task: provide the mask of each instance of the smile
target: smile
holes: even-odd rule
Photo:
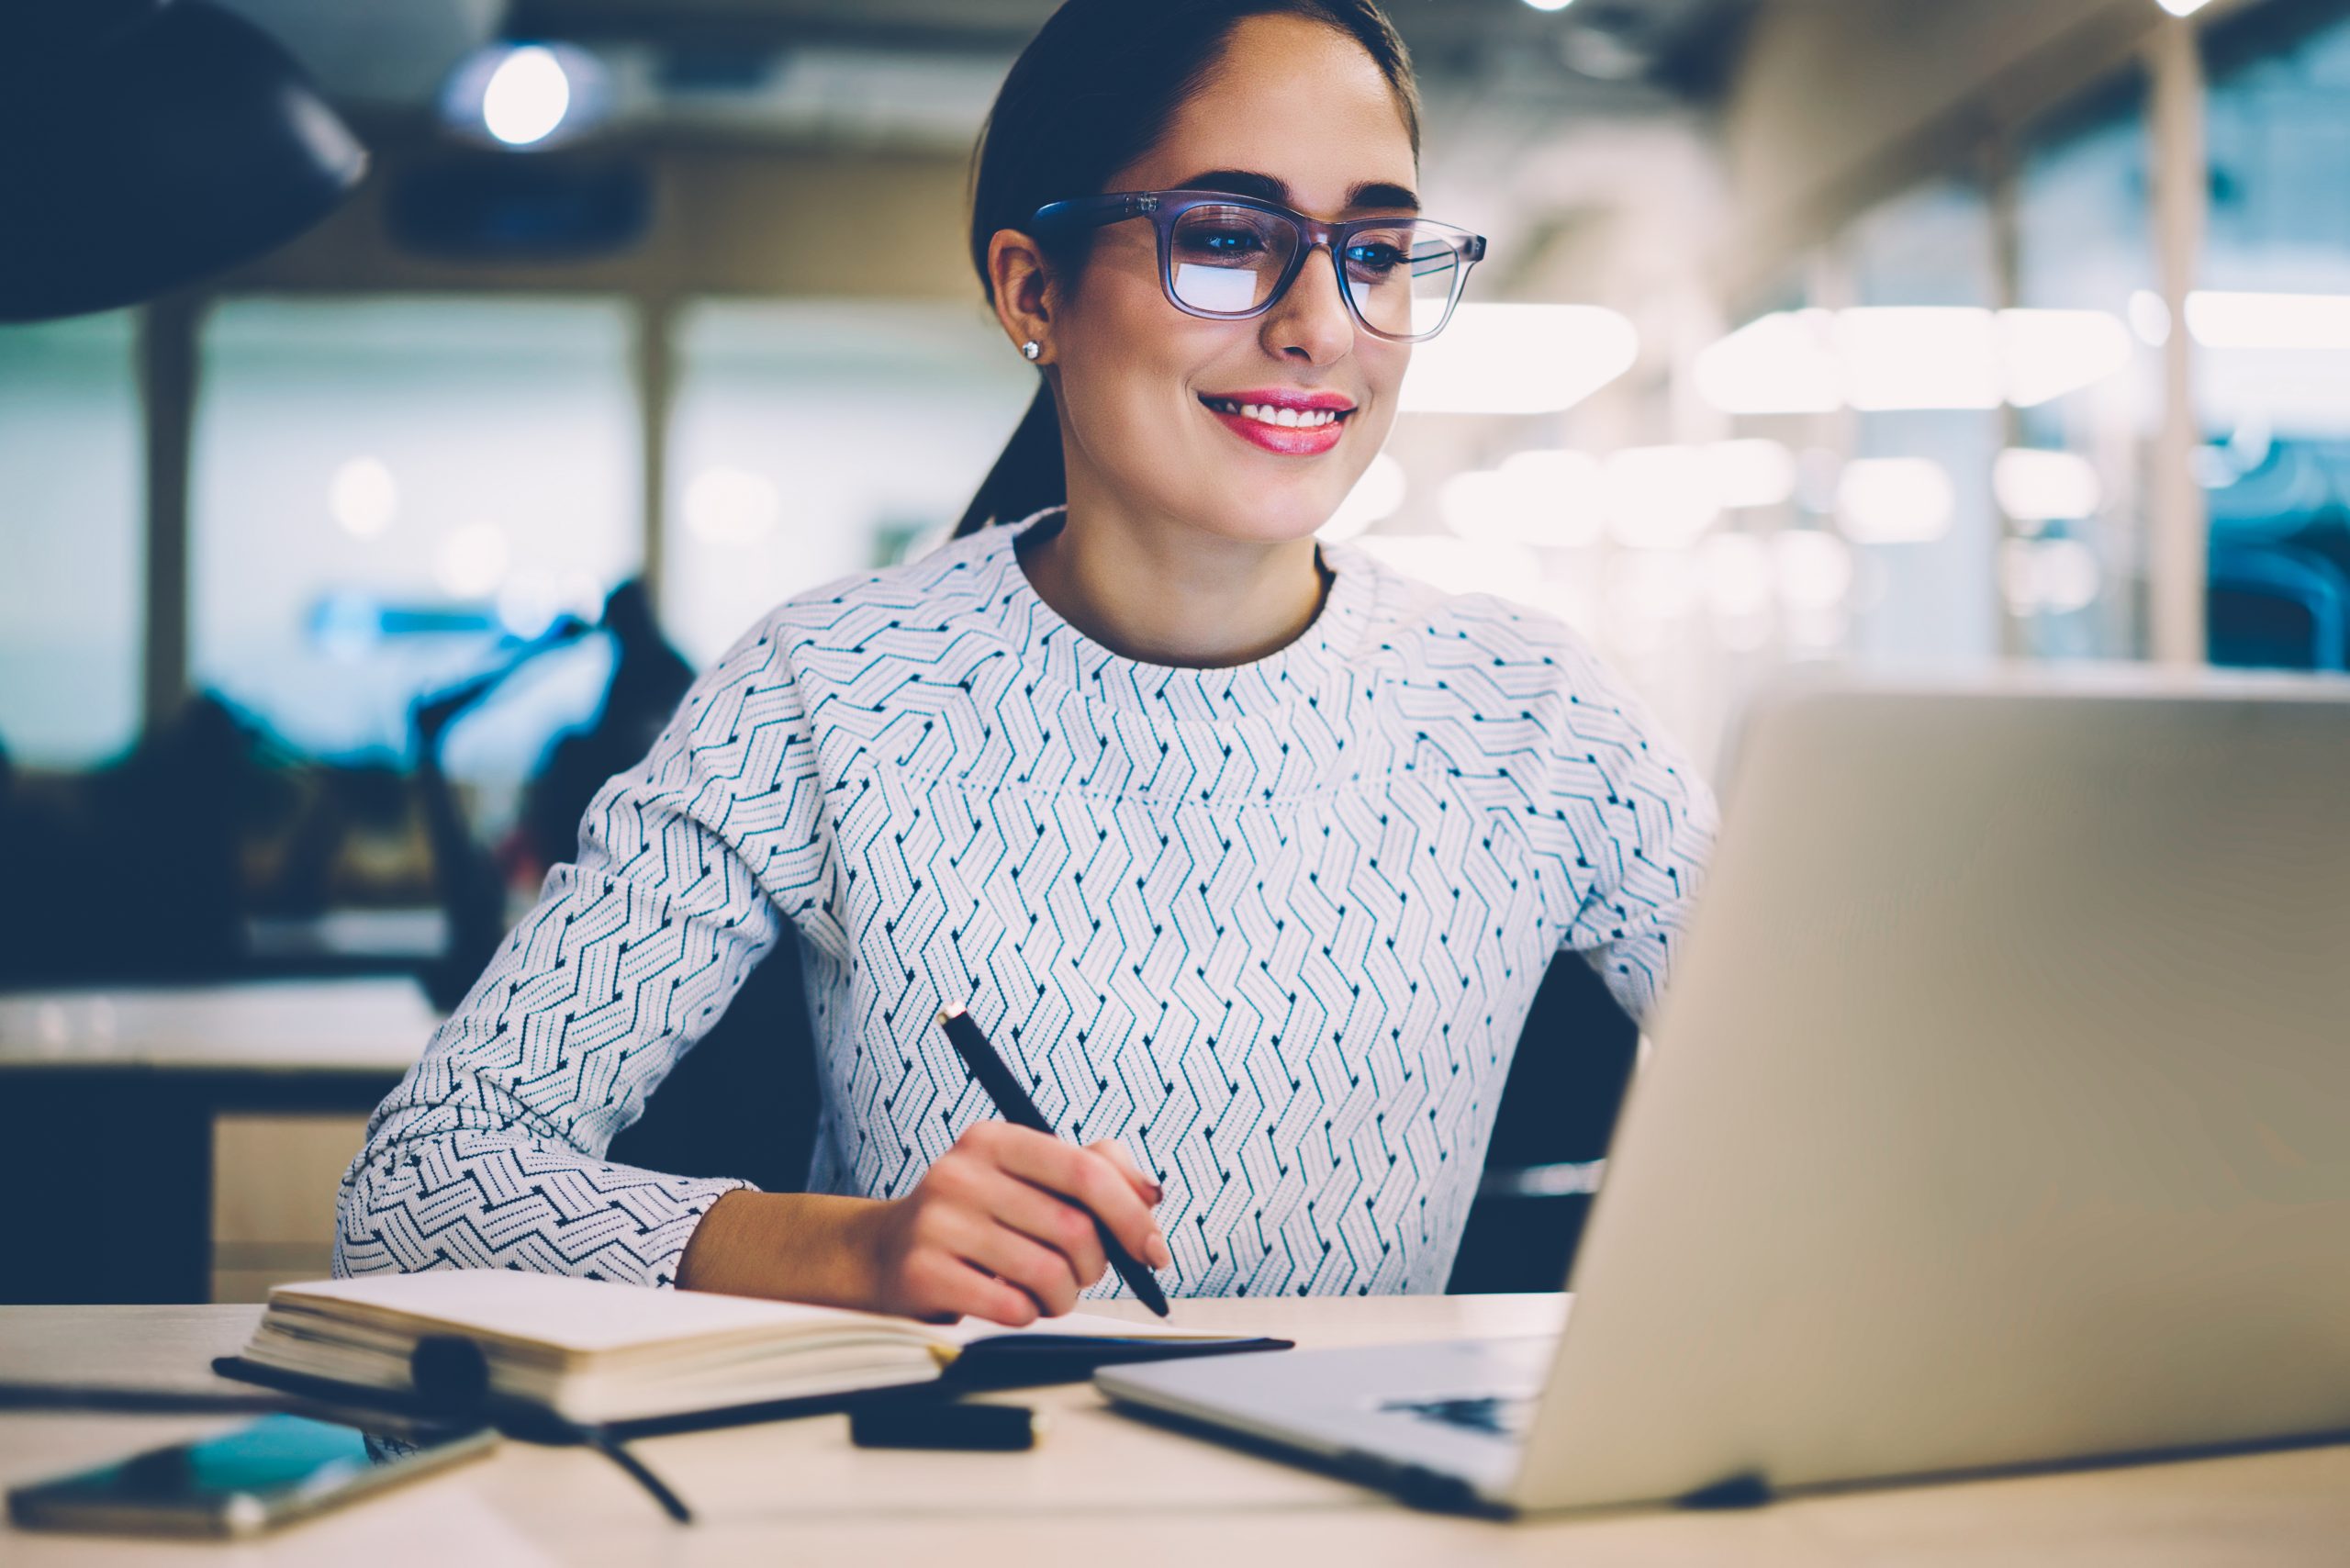
[[[1337,445],[1354,408],[1325,396],[1315,400],[1326,406],[1301,407],[1289,403],[1202,396],[1199,399],[1228,430],[1263,450],[1284,455],[1317,455]]]

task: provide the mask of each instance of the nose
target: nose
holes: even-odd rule
[[[1264,319],[1261,342],[1268,352],[1279,358],[1299,357],[1316,366],[1334,363],[1352,350],[1356,324],[1342,295],[1334,264],[1327,260],[1328,246],[1318,245],[1305,256],[1289,289]]]

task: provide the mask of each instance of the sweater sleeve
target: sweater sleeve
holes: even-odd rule
[[[1563,722],[1553,730],[1545,827],[1538,841],[1565,872],[1559,883],[1573,890],[1576,906],[1561,924],[1560,946],[1579,951],[1605,980],[1617,1001],[1636,1020],[1644,1022],[1664,987],[1680,947],[1718,830],[1718,807],[1709,787],[1617,677],[1579,642],[1566,647],[1560,661],[1569,674]]]
[[[667,1286],[699,1216],[739,1180],[679,1178],[610,1162],[601,1157],[680,1058],[705,1034],[790,918],[821,925],[833,908],[834,858],[822,814],[809,722],[771,622],[749,633],[692,689],[643,760],[600,789],[582,820],[578,861],[551,869],[537,902],[370,1122],[364,1145],[341,1182],[334,1266],[337,1275],[451,1267],[509,1267]]]

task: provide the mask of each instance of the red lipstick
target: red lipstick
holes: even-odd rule
[[[1316,455],[1333,449],[1343,436],[1345,422],[1356,408],[1352,399],[1334,391],[1309,392],[1292,388],[1259,388],[1225,394],[1202,394],[1199,400],[1232,432],[1263,450],[1285,455]],[[1277,423],[1259,416],[1277,410],[1291,410],[1303,423]]]

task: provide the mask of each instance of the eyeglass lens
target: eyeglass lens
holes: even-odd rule
[[[1297,228],[1278,215],[1236,206],[1204,205],[1184,211],[1173,226],[1169,261],[1170,283],[1178,301],[1186,308],[1227,315],[1263,308],[1302,241]],[[1354,232],[1347,241],[1341,261],[1348,293],[1363,320],[1376,331],[1397,337],[1413,337],[1433,330],[1442,322],[1460,280],[1460,253],[1447,230],[1401,218],[1393,224]]]

